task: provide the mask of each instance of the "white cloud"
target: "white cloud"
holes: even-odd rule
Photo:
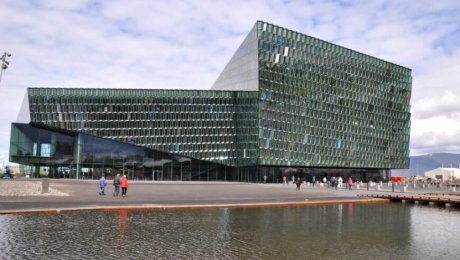
[[[460,149],[460,139],[457,137],[460,132],[460,117],[458,116],[453,118],[444,116],[438,116],[427,119],[422,119],[414,120],[412,126],[413,126],[413,130],[411,134],[411,147],[413,151],[413,154],[422,154],[440,152],[452,152],[457,153]]]
[[[10,68],[4,72],[0,87],[1,103],[0,148],[1,160],[5,160],[9,145],[10,122],[15,121],[26,87],[88,87],[121,88],[185,88],[208,89],[228,61],[256,20],[263,20],[399,64],[413,69],[412,123],[411,152],[416,153],[442,151],[460,152],[460,147],[453,142],[449,143],[455,135],[460,135],[458,121],[459,106],[454,102],[460,98],[457,90],[460,84],[460,48],[448,40],[460,38],[460,3],[455,1],[267,1],[250,0],[224,1],[197,0],[193,1],[122,1],[21,1],[7,0],[0,3],[2,19],[8,23],[0,23],[0,52],[7,51],[12,53]]]

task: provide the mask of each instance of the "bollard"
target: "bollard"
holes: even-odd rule
[[[356,189],[360,190],[358,189],[360,189],[360,185],[358,184],[356,184]]]
[[[392,192],[394,192],[394,183],[392,183]]]
[[[402,193],[407,192],[407,187],[403,185],[401,187],[401,191]]]
[[[376,185],[375,188],[376,191],[379,191],[380,189],[380,185]]]
[[[42,187],[41,191],[42,195],[44,193],[48,193],[49,191],[49,179],[47,178],[42,178]]]

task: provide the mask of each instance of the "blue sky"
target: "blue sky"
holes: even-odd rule
[[[234,52],[257,20],[262,20],[350,48],[413,69],[411,155],[439,152],[449,152],[460,153],[460,35],[460,1],[430,1],[426,0],[412,1],[289,1],[237,0],[233,1],[205,0],[175,1],[97,1],[77,0],[67,1],[53,0],[48,1],[2,0],[0,4],[0,52],[11,52],[10,67],[4,72],[0,86],[0,110],[0,161],[8,162],[10,123],[16,121],[20,106],[27,87],[151,88],[188,89],[209,89]]]

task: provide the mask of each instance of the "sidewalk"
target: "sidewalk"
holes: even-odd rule
[[[57,212],[83,210],[148,209],[156,210],[225,207],[269,207],[318,205],[352,203],[387,203],[387,200],[360,197],[356,195],[376,193],[376,190],[358,190],[336,189],[321,187],[309,187],[303,184],[300,191],[295,191],[295,185],[221,182],[174,182],[130,181],[128,190],[127,197],[112,197],[113,187],[110,181],[106,191],[107,195],[103,196],[98,195],[98,185],[96,180],[49,179],[50,194],[42,194],[36,191],[33,195],[23,196],[17,195],[31,188],[41,187],[41,180],[0,180],[0,214],[6,214],[32,212]],[[3,191],[6,184],[13,189],[24,189],[15,191],[14,195],[8,195]],[[5,182],[17,182],[12,185]]]

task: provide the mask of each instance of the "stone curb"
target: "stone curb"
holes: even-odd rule
[[[295,202],[269,203],[248,203],[226,204],[207,204],[185,205],[165,205],[155,204],[133,205],[121,206],[81,207],[70,208],[40,209],[14,210],[6,210],[0,211],[0,214],[18,214],[41,213],[64,213],[82,211],[107,211],[130,210],[150,210],[154,211],[163,210],[189,210],[204,209],[227,208],[259,208],[282,207],[320,206],[327,205],[354,204],[375,204],[388,203],[391,201],[387,199],[378,199],[370,198],[372,199],[350,200],[338,200],[316,201]]]

